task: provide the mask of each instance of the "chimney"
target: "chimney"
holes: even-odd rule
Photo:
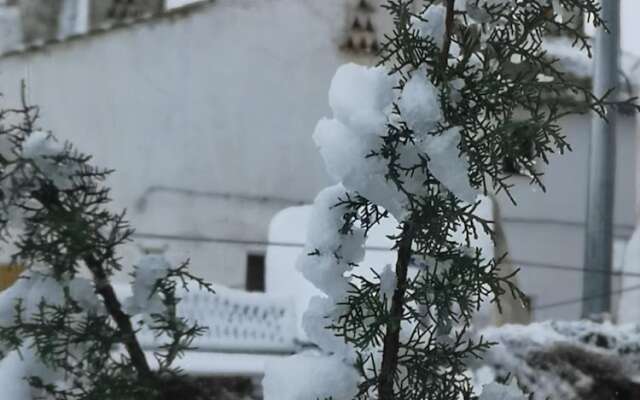
[[[106,23],[112,23],[123,20],[135,18],[150,14],[158,14],[164,12],[164,0],[91,0],[89,12],[90,27],[98,27]]]
[[[64,0],[21,0],[18,3],[22,28],[22,33],[24,42],[28,43],[41,40],[50,40],[56,38],[58,34],[61,14]]]

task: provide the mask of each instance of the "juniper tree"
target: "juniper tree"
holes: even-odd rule
[[[570,149],[559,123],[566,116],[591,111],[605,118],[606,106],[633,104],[633,98],[619,103],[615,98],[593,96],[589,85],[570,77],[545,50],[544,41],[550,34],[568,37],[570,44],[590,54],[591,42],[581,28],[583,16],[597,26],[603,25],[597,0],[467,0],[454,5],[454,0],[390,0],[383,6],[393,17],[393,28],[382,45],[379,65],[374,69],[350,64],[337,69],[328,98],[335,118],[320,120],[314,135],[330,174],[341,183],[318,194],[310,222],[306,251],[298,265],[305,276],[326,294],[312,300],[303,321],[310,340],[318,345],[326,356],[298,356],[278,366],[264,378],[267,400],[309,398],[405,400],[474,398],[467,365],[492,344],[469,335],[473,315],[485,300],[500,305],[500,297],[506,294],[524,302],[523,294],[499,268],[501,256],[489,258],[473,242],[482,231],[492,235],[492,222],[478,217],[476,193],[503,193],[511,198],[511,172],[503,168],[504,160],[513,160],[534,185],[544,188],[535,160],[547,163],[549,155]],[[391,237],[397,257],[394,266],[372,276],[367,271],[380,265],[362,265],[366,235],[392,217],[398,225]],[[313,373],[318,381],[278,397],[279,374]],[[531,143],[530,154],[522,152],[522,142]],[[462,233],[463,240],[455,240],[453,232]],[[351,373],[353,366],[359,373],[357,378]]]
[[[109,190],[104,181],[111,171],[93,166],[89,155],[83,154],[68,143],[61,143],[37,127],[38,108],[23,101],[20,107],[0,111],[0,139],[4,147],[0,159],[0,236],[5,243],[4,250],[15,249],[12,262],[26,267],[26,271],[12,287],[0,294],[0,359],[0,374],[19,367],[20,356],[30,363],[25,373],[34,393],[41,399],[74,400],[170,399],[180,395],[198,398],[198,390],[184,380],[181,371],[171,365],[204,329],[176,314],[180,288],[193,281],[205,289],[210,289],[209,285],[189,273],[186,263],[173,268],[160,259],[146,259],[134,270],[133,297],[129,300],[118,297],[111,282],[112,274],[125,268],[118,255],[119,249],[134,233],[122,213],[111,212]],[[167,338],[155,353],[158,368],[152,369],[136,335],[143,325],[155,335]],[[146,314],[145,318],[133,318],[134,314]],[[18,380],[10,385],[20,386]]]

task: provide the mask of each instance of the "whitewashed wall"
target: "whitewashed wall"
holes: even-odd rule
[[[543,179],[546,187],[546,193],[529,186],[526,178],[517,178],[513,193],[519,205],[515,206],[503,195],[500,200],[504,226],[514,261],[522,261],[520,279],[523,289],[534,296],[535,304],[543,305],[582,297],[582,275],[573,271],[554,270],[537,267],[531,264],[547,264],[574,267],[581,267],[583,263],[584,243],[584,224],[586,209],[589,140],[591,121],[589,115],[565,119],[563,124],[565,133],[573,151],[562,155],[554,155],[550,160],[550,165],[540,167],[546,174]],[[618,251],[625,251],[622,246],[632,234],[635,217],[635,185],[636,129],[635,118],[620,116],[617,132],[616,180],[614,221],[615,225],[614,233]],[[534,315],[537,320],[555,317],[576,318],[580,313],[580,302],[538,311]]]
[[[95,156],[96,163],[118,169],[110,180],[116,207],[128,209],[130,218],[139,232],[228,238],[266,242],[268,222],[276,211],[292,203],[277,201],[250,201],[156,192],[145,197],[144,207],[138,207],[147,188],[160,185],[207,192],[309,200],[328,181],[310,136],[317,120],[328,112],[327,91],[334,70],[346,60],[337,49],[345,11],[343,0],[280,0],[276,1],[220,0],[188,16],[150,22],[0,59],[0,89],[5,95],[5,105],[16,101],[20,79],[27,79],[30,101],[42,107],[41,125]],[[191,256],[194,269],[208,278],[232,286],[243,286],[247,251],[263,250],[261,246],[168,242],[168,253],[178,258]]]
[[[19,8],[16,6],[8,6],[1,1],[0,2],[0,52],[3,52],[9,49],[15,48],[22,40],[22,33],[21,29]]]

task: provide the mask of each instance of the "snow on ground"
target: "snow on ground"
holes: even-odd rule
[[[497,376],[512,375],[530,391],[534,393],[534,399],[541,400],[546,398],[567,400],[582,399],[584,394],[604,389],[613,391],[618,387],[633,387],[632,379],[640,374],[640,325],[614,325],[610,323],[599,324],[587,321],[559,322],[550,322],[525,325],[510,325],[488,328],[479,333],[486,341],[498,343],[483,356],[478,366],[488,366],[494,370]]]

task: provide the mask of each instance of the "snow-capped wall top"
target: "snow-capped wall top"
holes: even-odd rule
[[[571,40],[567,38],[547,38],[544,42],[544,49],[547,53],[548,57],[556,59],[559,66],[567,73],[579,79],[590,79],[593,75],[594,64],[593,59],[593,55],[589,56],[589,54],[578,46],[573,46]],[[631,94],[639,83],[635,77],[640,70],[640,58],[627,52],[621,52],[620,61],[620,79],[621,89]]]

